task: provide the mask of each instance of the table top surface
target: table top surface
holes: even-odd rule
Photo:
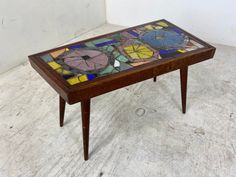
[[[172,57],[204,47],[204,46],[193,39],[178,28],[165,21],[160,21],[141,26],[133,29],[120,32],[93,40],[88,41],[73,45],[41,55],[40,58],[52,68],[56,72],[62,76],[70,85],[78,84],[82,82],[86,82],[90,80],[93,80],[98,77],[102,77],[126,70],[132,69],[134,67],[158,60],[162,60],[166,58]]]
[[[47,74],[53,75],[56,79],[67,87],[77,86],[83,84],[113,75],[126,71],[127,72],[144,65],[150,65],[165,60],[176,58],[181,58],[181,56],[189,54],[196,51],[200,51],[205,48],[209,48],[210,45],[188,33],[171,23],[165,20],[157,21],[119,31],[72,44],[61,47],[29,56],[36,65]]]

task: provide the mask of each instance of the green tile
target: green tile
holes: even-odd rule
[[[54,61],[53,60],[53,59],[50,54],[47,54],[40,57],[46,62]]]

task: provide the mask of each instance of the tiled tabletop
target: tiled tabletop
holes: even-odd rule
[[[53,70],[59,74],[71,85],[73,85],[95,79],[95,78],[109,75],[126,70],[141,65],[158,60],[163,60],[205,47],[193,39],[180,29],[165,21],[158,21],[150,24],[141,26],[124,31],[115,33],[101,38],[91,40],[73,45],[41,55],[40,58],[50,66]]]

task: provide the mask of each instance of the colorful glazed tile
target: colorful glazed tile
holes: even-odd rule
[[[68,49],[76,49],[84,47],[84,45],[78,44],[70,46],[69,45]]]
[[[93,74],[87,74],[87,76],[88,80],[92,80],[96,78],[97,77]]]
[[[120,66],[120,62],[116,60],[115,59],[114,66],[115,67],[119,67]]]
[[[156,26],[155,29],[163,29],[163,27],[161,26]]]
[[[48,62],[53,61],[53,57],[52,59],[51,55],[47,54],[40,57],[44,60],[44,61],[48,63]]]
[[[184,36],[179,34],[174,31],[170,31],[164,30],[160,29],[162,30],[155,30],[145,33],[141,38],[143,42],[148,44],[152,47],[156,49],[165,49],[163,50],[171,49],[175,48],[176,49],[184,47],[185,43],[185,38]]]
[[[74,74],[69,74],[71,75],[62,75],[62,77],[66,80],[70,78],[74,77]]]
[[[124,50],[127,54],[129,56],[133,59],[148,59],[153,57],[154,52],[150,50],[150,49],[143,45],[130,45],[132,46],[128,46],[124,48]]]
[[[96,47],[94,43],[92,42],[87,42],[86,41],[85,46],[89,47],[94,48]]]
[[[158,22],[157,24],[163,27],[168,27],[168,24],[162,21]]]
[[[55,70],[60,74],[65,75],[73,74],[72,73],[72,72],[68,70],[61,68],[59,68]]]
[[[118,51],[114,51],[116,52],[113,52],[113,54],[116,60],[120,61],[121,62],[128,62],[129,61],[128,58],[127,58],[123,55],[121,55]]]
[[[55,70],[60,68],[61,66],[61,65],[53,61],[49,62],[48,61],[48,65],[54,69]]]
[[[98,44],[106,42],[111,40],[113,39],[107,38],[99,38],[101,39],[97,39],[91,42],[95,43],[93,44]]]
[[[114,51],[114,47],[110,46],[104,46],[103,49],[109,52],[110,52]]]
[[[183,50],[179,49],[178,52],[183,53],[187,52],[185,51],[187,50]]]
[[[180,53],[181,52],[179,52],[175,49],[171,49],[173,50],[160,50],[160,54],[162,58],[166,58],[171,57]]]
[[[120,62],[120,65],[119,70],[121,71],[126,70],[132,68],[132,66],[126,63],[122,62]]]
[[[57,57],[65,52],[65,49],[61,49],[56,51],[50,53],[50,54],[53,58],[57,58]]]
[[[179,34],[182,34],[184,32],[182,30],[176,27],[173,27],[169,28],[169,29],[174,31]]]
[[[79,75],[79,79],[82,83],[83,82],[88,80],[87,75],[81,75],[80,77]]]
[[[162,29],[163,27],[164,26],[156,25],[148,25],[144,27],[148,30]]]
[[[135,66],[143,65],[144,64],[149,63],[149,61],[143,61],[145,62],[132,63],[130,63],[130,65]]]
[[[154,25],[147,25],[144,27],[148,30],[151,30],[156,29],[152,26]]]
[[[104,70],[99,73],[99,75],[105,75],[113,73],[118,72],[113,66],[109,65],[110,66],[107,66]]]
[[[108,40],[110,41],[106,41],[101,43],[95,44],[96,47],[102,47],[108,45],[110,45],[118,42],[115,40]]]
[[[68,79],[67,78],[67,82],[71,85],[74,85],[81,82],[80,81],[78,78],[78,76],[76,76]]]
[[[128,33],[136,37],[139,37],[139,34],[133,30],[129,30]]]
[[[104,53],[100,51],[96,50],[91,50],[73,50],[72,51],[67,53],[63,58],[65,64],[71,67],[79,70],[82,72],[92,72],[98,70],[104,69],[108,64],[109,63],[109,59],[107,55]]]
[[[121,55],[115,59],[119,60],[118,61],[124,62],[128,62],[129,61],[125,56]]]

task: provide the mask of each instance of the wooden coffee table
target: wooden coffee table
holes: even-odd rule
[[[89,138],[90,106],[90,99],[94,97],[147,79],[153,78],[156,82],[156,76],[176,70],[180,69],[181,92],[182,100],[182,112],[185,113],[186,109],[187,78],[188,72],[188,66],[211,58],[213,57],[216,49],[212,46],[194,36],[171,23],[165,20],[160,20],[130,28],[89,39],[81,41],[29,56],[29,59],[32,66],[56,91],[59,95],[60,117],[60,126],[63,126],[65,106],[65,101],[69,104],[73,104],[81,102],[82,119],[84,159],[88,160]]]

